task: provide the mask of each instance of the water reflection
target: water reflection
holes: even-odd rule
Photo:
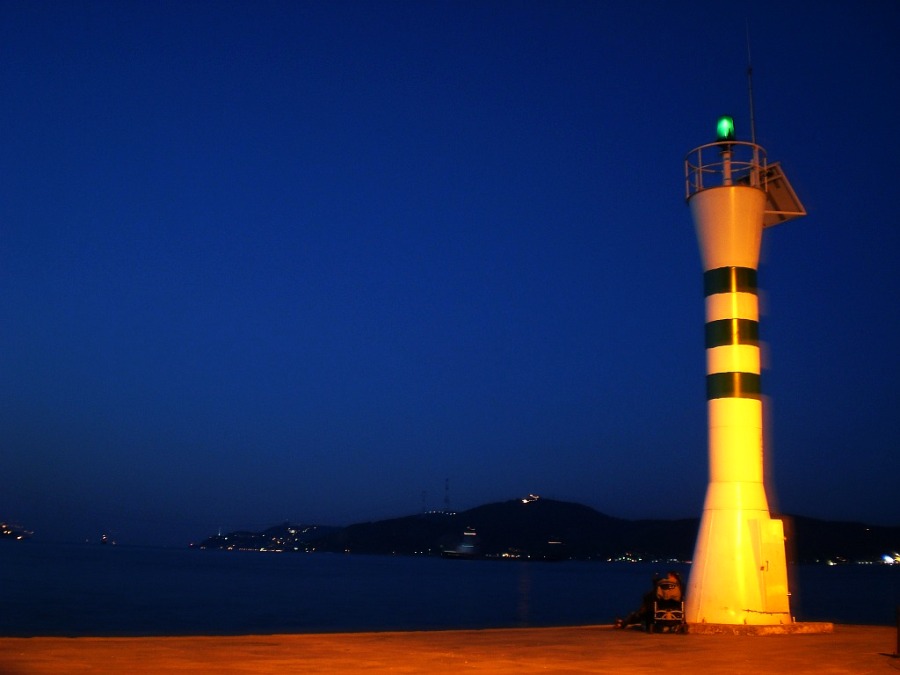
[[[528,564],[521,564],[519,572],[517,590],[517,621],[520,626],[529,626],[532,588],[532,565]]]

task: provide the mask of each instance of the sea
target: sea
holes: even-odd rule
[[[193,549],[30,542],[0,542],[0,636],[133,636],[258,634],[498,628],[609,624],[637,607],[654,574],[674,569],[687,576],[690,567],[686,564],[583,561],[531,562],[503,560],[456,560],[439,558],[320,553],[227,552]],[[791,568],[792,612],[798,621],[828,621],[845,624],[894,625],[900,603],[900,565],[846,565],[802,565]]]

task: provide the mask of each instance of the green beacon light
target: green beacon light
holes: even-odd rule
[[[733,117],[729,116],[719,116],[717,123],[717,141],[720,142],[735,141],[735,130]]]

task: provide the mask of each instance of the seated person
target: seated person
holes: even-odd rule
[[[658,600],[680,603],[683,598],[683,586],[679,572],[675,571],[670,571],[663,577],[654,577],[652,589],[643,596],[641,607],[631,613],[624,619],[616,619],[615,628],[625,628],[632,625],[649,623],[653,616],[654,603]]]

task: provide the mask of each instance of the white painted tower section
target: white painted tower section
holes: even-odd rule
[[[688,623],[771,625],[791,623],[782,520],[771,519],[764,486],[762,405],[758,329],[759,312],[756,278],[767,200],[764,183],[765,171],[759,164],[760,147],[751,144],[733,143],[704,146],[717,160],[705,165],[698,159],[696,180],[709,181],[710,166],[721,174],[712,187],[688,183],[688,199],[700,247],[704,272],[706,327],[709,481],[686,596],[686,619]],[[732,161],[732,151],[739,145],[750,146],[753,158],[744,163]]]

